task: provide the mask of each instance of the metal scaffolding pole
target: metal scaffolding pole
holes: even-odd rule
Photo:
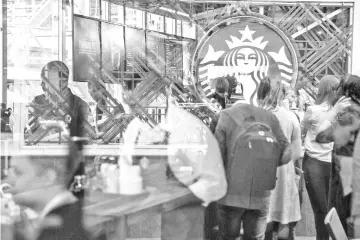
[[[1,35],[0,40],[1,52],[0,63],[1,71],[0,69],[2,83],[0,85],[0,95],[1,103],[5,103],[6,105],[7,99],[7,46],[7,0],[2,0],[2,8],[0,12],[1,30]]]

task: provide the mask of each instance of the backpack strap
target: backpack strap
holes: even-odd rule
[[[245,128],[245,131],[249,131],[254,128],[256,127],[260,127],[264,129],[264,131],[267,131],[272,132],[270,127],[266,124],[259,122],[255,122],[250,124]]]

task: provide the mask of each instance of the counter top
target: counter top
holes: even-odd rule
[[[144,216],[169,211],[195,200],[194,196],[189,189],[177,183],[170,181],[152,188],[148,188],[144,193],[132,196],[127,195],[111,194],[96,192],[90,192],[85,199],[84,208],[85,225],[88,227],[92,227],[110,220],[113,220],[117,218],[126,217],[127,224],[132,224],[137,222],[144,218]]]
[[[165,145],[136,145],[136,147],[130,150],[129,147],[123,144],[109,144],[107,145],[85,145],[83,153],[87,156],[112,155],[120,155],[125,153],[129,154],[130,153],[135,156],[166,156],[170,155],[175,152],[176,149],[191,149],[202,150],[207,148],[207,144],[187,144]],[[46,145],[27,146],[23,146],[20,148],[13,148],[10,143],[5,149],[7,149],[3,155],[36,155],[43,156],[41,155],[56,156],[63,156],[68,154],[68,144],[58,145],[54,144]]]

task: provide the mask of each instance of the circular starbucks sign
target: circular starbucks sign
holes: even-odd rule
[[[279,79],[286,85],[290,86],[294,84],[297,78],[297,72],[298,64],[296,52],[290,40],[281,30],[271,23],[259,17],[253,16],[239,16],[223,20],[207,31],[200,41],[195,52],[192,64],[192,68],[195,75],[195,83],[198,90],[204,101],[210,102],[209,98],[215,92],[214,79],[220,77],[224,77],[228,80],[231,87],[230,92],[232,101],[243,100],[248,103],[257,105],[256,96],[256,89],[262,79],[267,76],[273,79]]]

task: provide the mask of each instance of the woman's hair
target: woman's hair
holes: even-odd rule
[[[340,81],[339,79],[334,76],[330,75],[327,75],[322,78],[318,86],[318,92],[317,97],[315,103],[316,104],[318,105],[323,103],[326,102],[330,104],[332,104],[333,100],[336,95],[336,91],[339,85]]]
[[[272,80],[268,77],[263,78],[260,83],[258,88],[257,93],[258,102],[260,107],[265,108],[269,107],[271,108],[275,108],[280,105],[280,103],[284,100],[285,94],[285,88],[279,79]]]
[[[215,91],[219,93],[223,93],[227,92],[229,88],[229,84],[228,80],[224,77],[219,77],[217,78],[216,78],[212,81],[216,81],[215,86]]]
[[[346,96],[351,98],[351,99],[359,104],[360,104],[360,77],[356,75],[349,75],[344,79],[342,80],[339,86],[339,90],[341,88],[343,95],[348,95]]]

